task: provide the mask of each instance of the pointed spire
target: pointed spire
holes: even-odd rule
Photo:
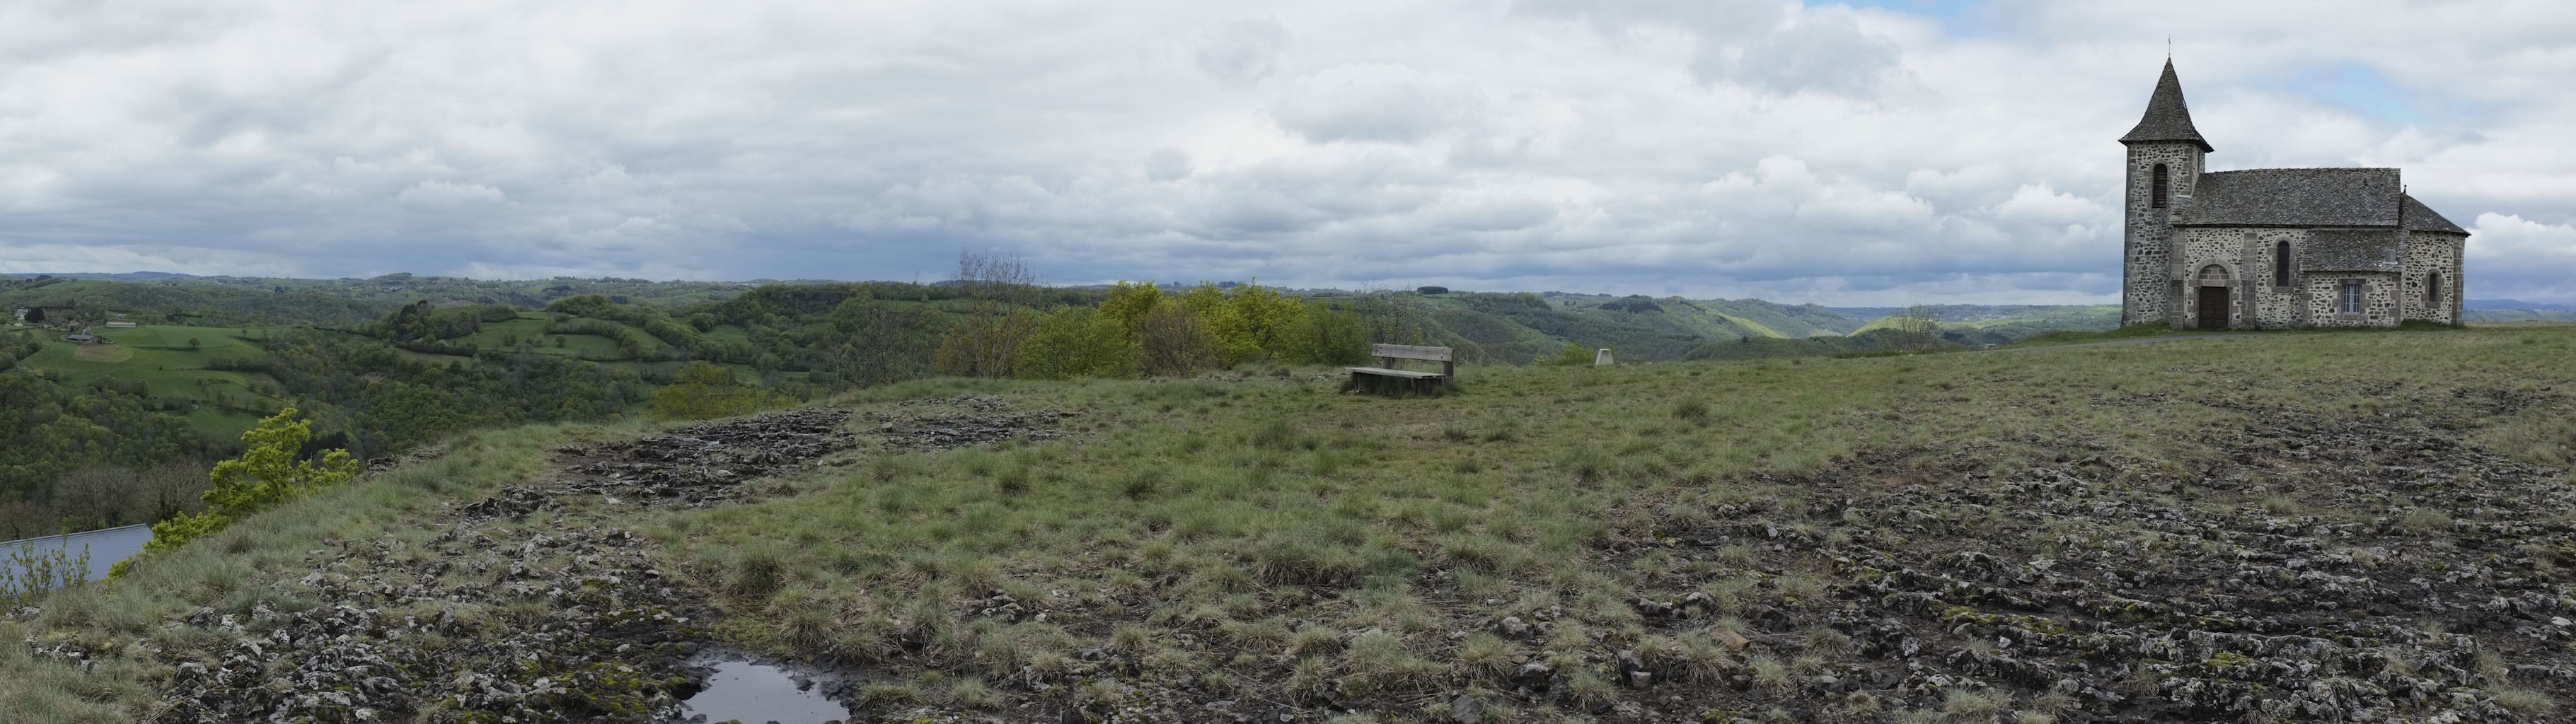
[[[2200,146],[2204,153],[2215,151],[2194,127],[2172,62],[2168,58],[2141,122],[2119,140],[2125,144],[2132,143],[2188,141]]]

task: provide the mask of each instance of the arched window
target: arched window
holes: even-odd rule
[[[2152,172],[2151,203],[2151,208],[2164,208],[2168,206],[2170,178],[2170,173],[2167,165],[2159,163],[2153,166]]]
[[[2274,266],[2274,285],[2282,287],[2290,286],[2292,282],[2291,275],[2292,262],[2291,253],[2291,245],[2287,240],[2276,242]]]
[[[2441,287],[2442,277],[2439,271],[2429,273],[2426,284],[2424,305],[2429,308],[2438,308],[2441,304]]]

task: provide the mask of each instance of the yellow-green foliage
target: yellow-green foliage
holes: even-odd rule
[[[652,394],[655,414],[667,419],[690,420],[708,419],[746,414],[756,410],[767,401],[759,390],[739,384],[729,369],[703,361],[694,361],[680,371],[671,384],[656,389]]]
[[[1015,358],[1015,376],[1034,379],[1068,379],[1078,377],[1180,376],[1267,359],[1286,362],[1348,364],[1363,356],[1367,324],[1352,313],[1310,309],[1309,303],[1257,284],[1225,290],[1206,282],[1178,294],[1168,294],[1152,283],[1119,281],[1097,309],[1067,307],[1050,312],[1035,320]],[[961,375],[963,367],[943,364],[942,370]],[[951,335],[953,341],[967,334],[962,330]]]
[[[1164,300],[1159,286],[1149,282],[1132,282],[1121,280],[1113,285],[1107,298],[1100,304],[1099,313],[1119,325],[1131,334],[1135,333],[1144,316]]]
[[[1302,302],[1270,288],[1249,283],[1235,289],[1229,300],[1233,312],[1232,329],[1219,327],[1219,336],[1240,339],[1242,344],[1263,353],[1280,354],[1290,352],[1291,330],[1307,317],[1307,308]]]
[[[326,451],[317,460],[295,460],[298,453],[311,436],[309,420],[300,419],[296,407],[286,407],[242,435],[247,448],[237,459],[218,462],[210,472],[211,487],[202,497],[210,506],[201,513],[180,515],[152,525],[153,536],[144,547],[145,555],[178,548],[190,541],[225,528],[238,519],[357,477],[359,464],[344,448]],[[139,557],[118,563],[111,571],[111,577],[122,576]]]
[[[1020,348],[1019,376],[1038,379],[1067,379],[1075,377],[1121,377],[1134,375],[1136,367],[1136,345],[1130,332],[1105,307],[1099,311],[1082,307],[1062,307],[1041,317]]]

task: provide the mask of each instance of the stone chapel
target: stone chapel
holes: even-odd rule
[[[2468,232],[2406,194],[2399,168],[2308,168],[2205,171],[2204,161],[2214,149],[2194,128],[2172,63],[2168,59],[2141,121],[2120,140],[2127,152],[2122,325],[2149,322],[2208,329],[2320,326],[2395,326],[2410,319],[2456,324],[2461,320],[2461,259]]]

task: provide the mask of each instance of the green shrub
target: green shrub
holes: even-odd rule
[[[201,513],[180,515],[152,525],[153,538],[145,544],[144,555],[175,549],[193,540],[223,529],[234,521],[310,493],[357,478],[360,464],[344,449],[325,450],[318,459],[296,460],[296,454],[311,437],[309,420],[297,419],[298,409],[288,406],[241,435],[248,448],[237,459],[218,462],[211,472],[211,487],[202,497],[210,506]],[[138,556],[112,566],[110,578],[120,577],[145,556]]]

